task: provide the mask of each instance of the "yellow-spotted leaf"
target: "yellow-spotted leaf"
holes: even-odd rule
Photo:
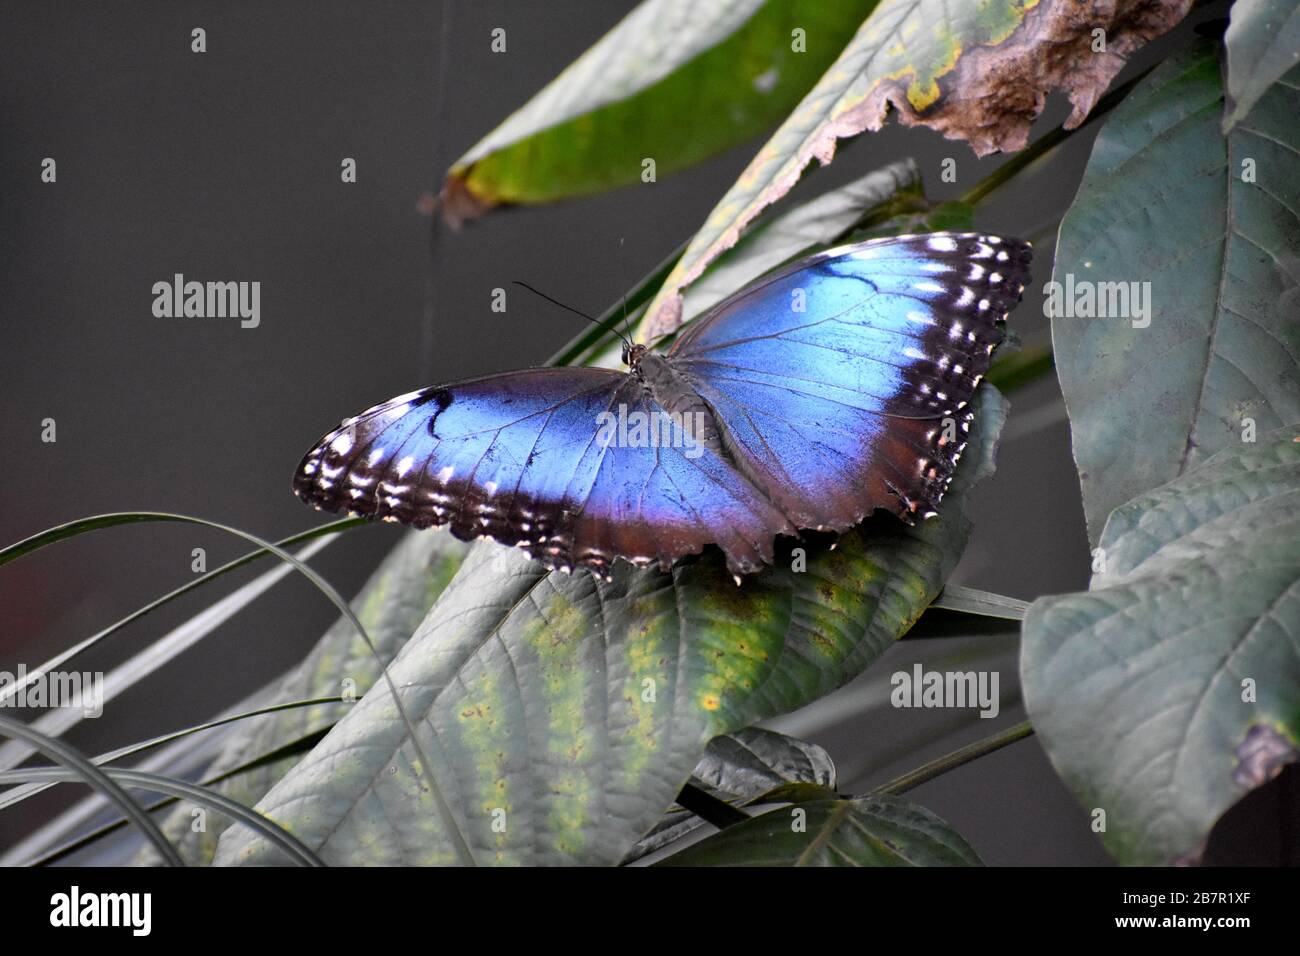
[[[609,33],[453,165],[443,186],[443,217],[456,224],[502,204],[539,204],[643,181],[650,170],[658,178],[755,136],[782,119],[824,72],[878,0],[645,0]]]
[[[648,339],[672,331],[682,322],[682,289],[697,280],[712,261],[737,242],[743,229],[765,208],[790,191],[812,159],[830,163],[839,139],[881,128],[891,105],[904,124],[929,126],[951,138],[965,140],[978,154],[1023,148],[1031,125],[1052,90],[1065,91],[1074,106],[1066,127],[1079,125],[1132,52],[1176,24],[1191,6],[1191,0],[1133,0],[1123,3],[1083,4],[1070,0],[882,0],[836,61],[761,150],[709,216],[651,304],[642,334]]]
[[[734,584],[717,549],[677,564],[669,574],[617,563],[611,583],[585,573],[549,573],[517,551],[486,543],[474,547],[459,573],[389,670],[421,737],[419,750],[411,745],[386,684],[376,686],[258,805],[329,862],[343,864],[448,864],[458,862],[452,840],[433,804],[428,774],[451,804],[459,831],[479,864],[613,864],[622,859],[673,803],[712,739],[812,701],[856,676],[911,626],[937,594],[962,551],[970,527],[964,504],[971,486],[992,470],[993,449],[1006,409],[1001,397],[988,386],[977,394],[975,434],[939,516],[912,527],[881,514],[841,537],[833,550],[827,542],[787,544],[774,567]],[[280,863],[280,850],[238,827],[222,836],[217,863]],[[418,766],[420,752],[430,755],[432,767]]]

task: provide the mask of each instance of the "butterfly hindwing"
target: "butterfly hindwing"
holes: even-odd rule
[[[726,301],[689,328],[668,354],[673,364],[727,424],[741,466],[800,527],[844,530],[878,507],[907,517],[932,513],[944,493],[965,442],[970,418],[969,402],[1002,336],[1000,325],[1028,282],[1029,246],[1020,241],[976,234],[934,234],[878,240],[823,253],[757,282]]]

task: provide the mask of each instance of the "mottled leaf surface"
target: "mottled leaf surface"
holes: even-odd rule
[[[976,436],[961,463],[941,516],[912,527],[881,514],[841,537],[835,550],[808,542],[808,569],[794,572],[788,558],[735,586],[715,548],[664,573],[618,564],[612,583],[584,574],[546,573],[520,553],[489,544],[474,547],[464,567],[390,669],[443,789],[456,810],[461,830],[480,864],[612,864],[618,862],[669,808],[712,739],[814,700],[857,675],[907,630],[938,592],[962,551],[970,528],[964,505],[969,486],[991,471],[993,450],[1006,405],[992,388],[978,393]],[[365,697],[258,806],[333,863],[444,864],[456,861],[390,696],[381,685]],[[278,863],[277,850],[238,829],[223,836],[216,860],[221,863]]]
[[[1212,825],[1233,804],[1300,756],[1300,427],[1289,426],[1219,453],[1200,467],[1116,510],[1101,537],[1106,569],[1094,578],[1090,592],[1038,599],[1024,621],[1022,681],[1027,709],[1046,751],[1085,808],[1107,813],[1103,842],[1121,863],[1151,865],[1196,861]]]
[[[782,119],[814,84],[876,4],[874,0],[645,0],[607,35],[466,154],[450,170],[443,191],[443,215],[455,224],[503,203],[543,203],[642,181],[643,159],[654,159],[657,177],[678,170],[756,135]],[[521,36],[507,37],[507,42],[527,42]]]
[[[845,800],[821,800],[772,810],[706,838],[658,864],[676,866],[825,866],[858,867],[893,866],[980,866],[980,860],[972,847],[943,820],[924,808],[893,796],[871,796]]]
[[[1225,139],[1220,128],[1223,100],[1218,49],[1206,40],[1164,62],[1115,110],[1096,143],[1077,197],[1061,226],[1053,278],[1062,290],[1061,308],[1076,311],[1051,318],[1056,364],[1069,415],[1090,537],[1095,540],[1112,509],[1183,473],[1221,449],[1237,443],[1247,427],[1263,432],[1300,419],[1300,85],[1300,72],[1272,87]],[[1105,306],[1108,317],[1079,316],[1089,289]],[[1150,302],[1146,317],[1133,308],[1134,291]]]
[[[674,330],[683,318],[681,290],[701,277],[708,264],[737,242],[743,230],[765,208],[790,191],[813,158],[829,164],[839,139],[881,128],[891,105],[903,123],[925,125],[970,144],[977,154],[1022,148],[1050,90],[1064,90],[1075,107],[1065,125],[1078,126],[1132,52],[1174,26],[1188,11],[1192,0],[1135,0],[1123,3],[1079,3],[1072,0],[883,0],[827,72],[770,139],[708,217],[649,308],[645,332],[647,339]],[[1094,52],[1094,30],[1105,31],[1105,52]]]

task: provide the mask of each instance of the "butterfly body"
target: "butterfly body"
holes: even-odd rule
[[[717,544],[737,577],[771,563],[775,537],[805,530],[844,531],[880,507],[909,520],[934,513],[952,475],[970,421],[968,402],[1002,336],[1000,324],[1028,281],[1029,248],[1025,243],[993,236],[943,233],[866,242],[823,253],[767,276],[733,296],[690,325],[665,354],[635,344],[625,350],[626,372],[595,368],[527,369],[421,390],[373,407],[324,437],[304,459],[294,479],[295,493],[318,508],[381,517],[420,527],[445,524],[460,539],[483,537],[521,548],[549,567],[608,575],[615,559],[668,568],[676,559]]]

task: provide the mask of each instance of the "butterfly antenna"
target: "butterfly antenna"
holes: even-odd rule
[[[623,321],[625,333],[624,339],[629,342],[631,341],[632,331],[628,320],[627,301],[626,293],[622,296],[623,308]]]
[[[535,288],[527,283],[517,280],[513,280],[513,284],[518,285],[528,290],[554,304],[584,318],[602,328],[612,332],[630,346],[630,340],[619,331],[616,324],[611,324],[591,316],[548,295]]]

